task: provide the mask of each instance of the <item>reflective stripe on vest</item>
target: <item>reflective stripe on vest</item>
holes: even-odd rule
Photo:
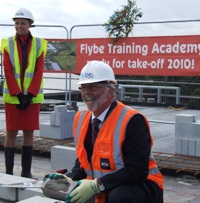
[[[10,37],[9,40],[9,46],[10,54],[9,52],[10,58],[10,60],[12,64],[13,70],[15,77],[16,78],[20,78],[20,77],[19,73],[16,77],[16,71],[15,73],[16,68],[15,70],[14,57],[14,42],[13,38]]]
[[[75,139],[75,145],[77,146],[79,138],[81,126],[82,126],[83,119],[85,115],[86,111],[82,111],[81,113],[80,111],[80,118],[79,118],[76,132]]]

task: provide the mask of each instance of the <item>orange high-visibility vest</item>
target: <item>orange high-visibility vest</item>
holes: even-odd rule
[[[127,124],[132,117],[136,114],[141,114],[136,110],[132,109],[126,106],[119,101],[117,107],[113,110],[105,121],[101,129],[100,130],[95,143],[94,148],[93,154],[91,160],[91,165],[87,159],[87,155],[86,151],[84,147],[84,143],[86,136],[91,116],[91,111],[80,111],[76,113],[74,121],[74,126],[73,131],[76,148],[76,153],[82,168],[84,169],[89,179],[99,178],[105,175],[113,173],[119,170],[124,167],[124,164],[122,154],[122,145],[124,141],[125,137]],[[164,189],[163,184],[163,177],[158,168],[151,152],[149,159],[149,174],[147,179],[152,181],[156,183],[161,189]],[[100,196],[96,202],[102,203],[106,200]],[[144,117],[147,126],[150,131],[149,126],[147,119]],[[151,148],[153,144],[153,140],[151,135]]]

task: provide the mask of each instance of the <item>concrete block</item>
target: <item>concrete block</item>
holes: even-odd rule
[[[196,156],[200,156],[200,140],[196,140]]]
[[[147,98],[147,103],[155,103],[155,98]]]
[[[20,201],[33,197],[38,195],[39,196],[43,196],[43,192],[41,188],[28,188],[24,189],[18,189],[18,201]]]
[[[176,115],[175,127],[175,131],[176,145],[175,144],[176,150],[175,148],[176,153],[180,153],[180,140],[177,139],[181,139],[181,154],[195,156],[197,156],[197,154],[200,154],[199,150],[200,152],[199,146],[197,141],[199,140],[200,142],[200,121],[196,120],[196,115],[190,114],[178,114],[180,115]]]
[[[14,188],[12,188],[0,187],[0,199],[1,199],[14,202],[17,201],[18,191]],[[24,177],[22,180],[21,177],[10,175],[2,173],[0,173],[0,182],[1,186],[3,184],[9,184],[18,183],[24,181]]]
[[[182,139],[177,139],[176,137],[175,142],[175,153],[177,154],[181,154],[182,152]]]
[[[50,125],[54,125],[55,121],[55,115],[54,117],[55,112],[50,112]]]
[[[54,199],[40,196],[37,196],[33,197],[20,201],[17,202],[24,203],[66,203],[64,201],[60,201],[59,199],[59,201]]]
[[[73,126],[68,124],[64,126],[63,124],[61,127],[61,140],[62,138],[64,139],[67,138],[65,139],[69,138],[72,138],[73,137],[73,133],[72,130]]]
[[[188,153],[189,155],[194,156],[196,155],[196,140],[193,140],[189,139]]]
[[[189,140],[187,139],[182,139],[182,143],[181,146],[182,144],[181,150],[181,154],[186,155],[190,154],[189,153]]]
[[[8,188],[0,187],[0,198],[1,200],[5,200],[9,202],[16,202],[17,200],[17,190],[14,188]]]
[[[51,122],[55,124],[56,125],[52,125],[47,121],[40,124],[40,136],[42,137],[46,137],[56,139],[64,139],[71,138],[73,137],[72,133],[74,116],[75,116],[75,111],[73,110],[71,111],[65,112],[61,112],[53,113]],[[56,116],[56,118],[53,122],[53,116]]]
[[[22,198],[28,195],[30,198],[36,194],[38,194],[42,195],[42,191],[36,193],[32,191],[31,192],[32,188],[31,189],[30,187],[28,192],[27,189],[23,190],[18,188],[19,189],[14,188],[2,187],[0,187],[0,198],[1,200],[5,200],[10,202],[14,202],[19,201],[19,197]],[[24,182],[34,181],[33,179],[25,178],[19,176],[4,174],[5,173],[0,173],[0,185],[7,184],[21,183]],[[41,189],[37,189],[38,191]],[[23,196],[22,194],[21,192],[23,192]],[[29,192],[29,195],[28,194]]]
[[[74,117],[76,112],[73,110],[64,111],[60,112],[58,111],[59,107],[56,112],[52,112],[50,115],[50,122],[47,121],[40,123],[40,136],[43,137],[51,138],[56,139],[64,139],[71,138],[73,137],[72,133]]]
[[[68,170],[68,171],[72,171],[71,170],[74,165],[76,159],[76,155],[75,148],[73,147],[71,147],[55,145],[56,146],[51,147],[51,169],[53,170],[57,170],[63,168],[69,169]]]
[[[74,117],[76,112],[73,110],[69,111],[55,112],[57,111],[53,112],[51,112],[50,115],[50,125],[54,126],[58,126],[65,125],[69,123],[73,123]]]
[[[43,137],[54,139],[66,139],[64,138],[63,138],[61,134],[61,130],[60,126],[52,126],[48,123],[44,123],[44,122],[40,124],[40,136]]]
[[[196,121],[196,115],[194,114],[177,114],[175,118],[175,123],[192,123]]]
[[[191,138],[200,140],[200,121],[196,121],[195,123],[191,124],[192,136]]]
[[[56,115],[61,113],[60,112],[54,113],[56,112],[50,112],[50,125],[55,126],[60,126],[60,121],[59,116]]]
[[[74,117],[76,112],[73,110],[72,111],[62,112],[60,114],[60,124],[61,126],[66,125],[73,126]]]
[[[175,123],[175,137],[178,138],[189,138],[192,134],[191,129],[192,131],[191,127],[191,124],[187,123]]]
[[[194,122],[196,123],[175,123],[175,137],[177,138],[181,138],[196,139],[200,139],[200,123],[198,122]]]
[[[54,108],[54,112],[57,112],[55,113],[60,112],[61,112],[65,111],[66,113],[67,109],[67,105],[56,105]]]
[[[72,127],[72,125],[70,126],[66,124],[65,126],[52,126],[48,124],[50,123],[41,123],[40,126],[40,136],[43,137],[55,139],[64,139],[71,138],[73,137],[72,130],[73,125]]]

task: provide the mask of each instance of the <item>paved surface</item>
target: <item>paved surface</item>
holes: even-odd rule
[[[175,145],[174,126],[175,114],[172,110],[165,108],[159,108],[151,107],[153,108],[145,107],[135,107],[143,113],[149,119],[150,123],[151,132],[154,138],[154,142],[153,151],[158,152],[175,153]],[[189,203],[187,202],[196,203],[200,203],[200,181],[192,176],[188,176],[180,177],[182,176],[175,177],[164,175],[165,183],[164,199],[164,203]],[[39,179],[43,178],[45,174],[49,173],[51,171],[50,167],[51,163],[50,162],[50,158],[46,158],[35,156],[33,158],[32,171],[33,175]],[[21,155],[16,153],[15,160],[15,166],[14,171],[15,175],[20,175],[21,171]],[[0,111],[0,130],[5,130],[5,116],[3,111]],[[2,151],[0,151],[0,171],[3,172],[5,171],[4,159],[4,155]],[[41,121],[49,119],[49,113],[41,113],[40,118]],[[176,113],[197,113],[192,111],[189,112],[183,109]],[[39,135],[41,131],[36,131],[35,135]],[[166,121],[164,123],[161,121]]]

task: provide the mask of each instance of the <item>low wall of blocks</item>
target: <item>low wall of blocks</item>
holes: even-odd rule
[[[175,153],[178,154],[188,155],[195,156],[200,156],[200,121],[196,119],[196,115],[194,114],[178,114],[176,115],[175,124]]]

